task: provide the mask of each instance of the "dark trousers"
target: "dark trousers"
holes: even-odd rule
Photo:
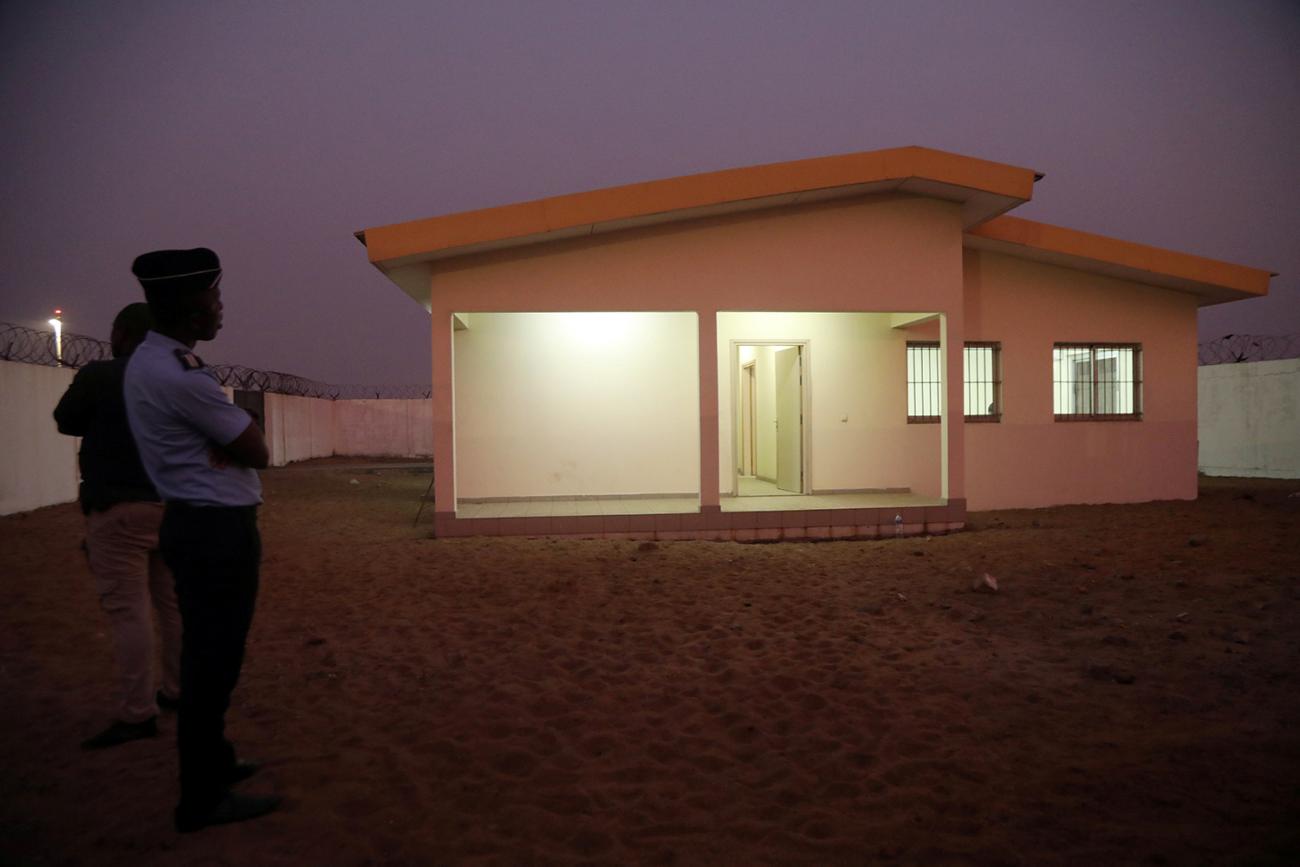
[[[174,576],[183,629],[181,657],[181,702],[178,715],[178,741],[181,793],[179,810],[201,812],[216,804],[226,792],[235,757],[233,746],[224,738],[225,714],[239,677],[258,590],[261,547],[255,507],[203,507],[168,502],[160,530],[160,549]]]

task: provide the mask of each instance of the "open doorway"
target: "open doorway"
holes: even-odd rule
[[[733,489],[738,496],[800,495],[807,492],[805,411],[807,367],[807,341],[754,341],[733,341],[733,368],[736,372],[736,476]]]

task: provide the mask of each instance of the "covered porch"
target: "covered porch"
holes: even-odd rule
[[[942,314],[838,313],[617,312],[457,313],[452,337],[454,510],[437,508],[436,535],[544,535],[652,539],[731,539],[743,541],[832,538],[871,538],[949,532],[964,525],[964,503],[947,497],[947,424],[909,424],[905,347],[916,321],[927,321],[938,334]],[[773,360],[784,353],[789,368],[781,375]]]

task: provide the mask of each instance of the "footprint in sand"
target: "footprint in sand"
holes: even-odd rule
[[[755,740],[758,735],[758,731],[755,725],[746,723],[733,725],[728,729],[728,733],[732,740],[742,744],[748,744]]]
[[[495,757],[492,762],[493,769],[503,775],[516,778],[525,778],[531,776],[538,763],[537,758],[531,754],[520,750],[512,750]]]
[[[803,823],[799,830],[804,836],[813,840],[826,840],[835,835],[835,826],[826,816],[820,816]]]
[[[772,679],[771,683],[774,688],[780,692],[785,693],[791,692],[798,688],[801,684],[800,680],[794,677],[786,675],[778,675]]]
[[[835,781],[826,785],[823,790],[823,796],[829,800],[852,799],[857,798],[861,793],[861,787],[854,783],[843,781]]]
[[[598,735],[584,739],[579,744],[579,751],[584,755],[594,758],[599,758],[610,752],[617,745],[617,741],[611,737],[603,735]]]
[[[805,711],[814,712],[825,709],[828,705],[827,700],[819,694],[815,693],[804,693],[799,698],[799,704]]]
[[[608,834],[601,831],[587,829],[577,833],[568,841],[574,852],[585,858],[599,855],[610,850],[614,845],[614,839]]]
[[[516,728],[512,725],[504,723],[489,723],[483,727],[482,732],[488,738],[494,740],[503,740],[516,733]]]

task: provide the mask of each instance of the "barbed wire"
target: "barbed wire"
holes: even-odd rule
[[[401,385],[397,386],[373,386],[354,384],[337,385],[325,383],[286,373],[251,368],[240,365],[215,364],[210,366],[221,383],[238,390],[257,391],[335,400],[376,399],[428,399],[431,395],[431,388],[427,386]]]
[[[238,390],[255,391],[334,400],[379,399],[429,399],[432,387],[425,385],[393,385],[377,386],[353,384],[340,385],[324,383],[292,374],[229,364],[212,364],[211,368],[220,383]],[[0,321],[0,360],[20,362],[48,366],[79,368],[93,361],[106,360],[112,357],[111,345],[108,341],[64,331],[61,339],[62,357],[58,355],[54,333]]]
[[[1229,334],[1215,340],[1200,343],[1198,349],[1198,361],[1201,366],[1207,365],[1287,359],[1300,357],[1300,334],[1280,335],[1251,335]]]
[[[59,365],[54,332],[50,331],[40,331],[22,326],[0,322],[0,360],[6,360],[51,366]],[[95,338],[65,331],[61,337],[63,366],[78,368],[90,362],[112,358],[110,343]]]

